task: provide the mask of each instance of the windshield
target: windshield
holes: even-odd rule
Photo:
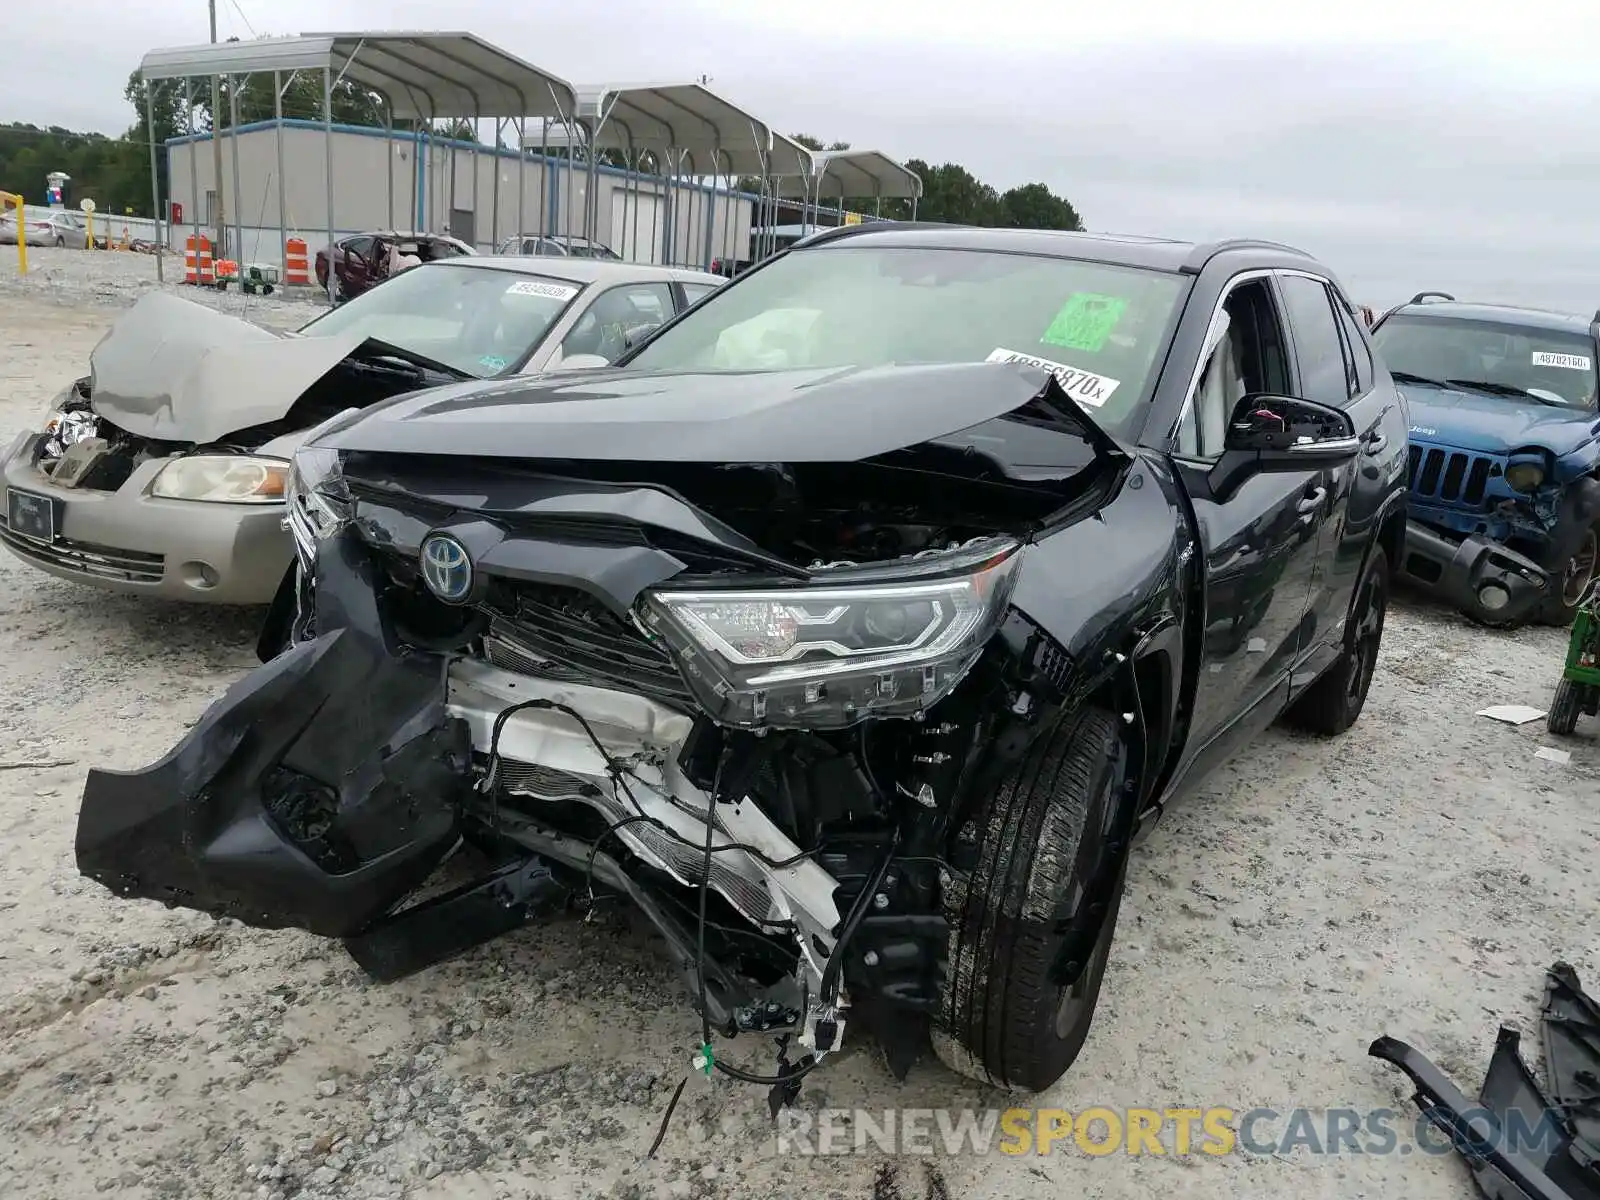
[[[1068,392],[1114,434],[1125,432],[1147,393],[1187,281],[1176,275],[1074,260],[964,250],[839,244],[789,253],[723,287],[643,347],[626,365],[636,369],[746,371],[1021,360],[1052,370]]]
[[[1595,406],[1596,376],[1593,339],[1584,334],[1505,323],[1440,316],[1398,314],[1383,322],[1373,333],[1374,343],[1397,382],[1452,387],[1459,390],[1501,396],[1514,403],[1535,403],[1584,409]]]
[[[413,267],[313,320],[300,331],[307,336],[341,335],[352,331],[428,357],[476,378],[487,378],[520,367],[580,291],[581,285],[549,277],[464,265],[457,261]]]

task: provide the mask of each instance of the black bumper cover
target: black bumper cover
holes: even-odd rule
[[[89,771],[75,835],[79,871],[122,896],[154,899],[267,928],[299,927],[324,936],[346,937],[368,927],[427,878],[458,841],[457,806],[470,771],[471,741],[465,723],[446,718],[443,655],[401,653],[385,644],[365,556],[350,534],[324,546],[316,586],[319,611],[338,613],[333,631],[291,648],[231,687],[161,761],[139,772]]]
[[[1448,1136],[1450,1145],[1464,1157],[1478,1191],[1489,1200],[1600,1200],[1600,1076],[1600,1006],[1582,991],[1575,971],[1560,961],[1548,971],[1545,1004],[1541,1015],[1549,1088],[1542,1087],[1522,1058],[1518,1031],[1502,1025],[1475,1105],[1430,1060],[1405,1042],[1382,1036],[1370,1045],[1369,1054],[1401,1069],[1416,1086],[1415,1100],[1425,1117]]]
[[[1549,572],[1533,560],[1478,534],[1470,535],[1458,541],[1414,520],[1408,521],[1402,558],[1402,574],[1408,583],[1443,598],[1467,615],[1488,622],[1507,623],[1523,618],[1550,594]],[[1480,590],[1489,582],[1501,585],[1510,599],[1500,609],[1486,609],[1479,597]]]

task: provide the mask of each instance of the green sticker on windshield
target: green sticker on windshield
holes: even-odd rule
[[[1092,293],[1073,293],[1059,310],[1039,340],[1043,343],[1090,352],[1100,351],[1128,305],[1124,298]]]
[[[507,360],[498,356],[488,355],[481,357],[478,361],[479,366],[493,373],[497,373],[505,369],[508,365]]]

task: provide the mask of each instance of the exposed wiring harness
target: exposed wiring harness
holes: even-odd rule
[[[521,711],[536,709],[557,711],[574,719],[580,726],[606,765],[606,771],[617,790],[626,795],[636,814],[613,822],[592,844],[589,867],[592,873],[594,853],[600,843],[617,831],[631,824],[646,823],[681,844],[700,850],[702,846],[657,818],[647,814],[628,785],[626,765],[612,756],[584,716],[572,707],[560,702],[541,698],[516,703],[500,711],[492,727],[486,772],[480,788],[491,800],[491,828],[498,826],[498,782],[501,760],[499,745],[503,730],[510,717]],[[748,843],[730,841],[712,847],[710,853],[741,850],[773,870],[786,869],[815,856],[818,850],[803,851],[784,859],[774,859],[757,847]]]
[[[714,853],[740,849],[773,870],[781,870],[815,856],[818,847],[777,861],[753,845],[731,841],[716,845],[716,805],[722,801],[722,775],[732,753],[726,745],[716,768],[705,818],[706,838],[701,846],[646,812],[628,785],[626,765],[612,756],[583,714],[568,705],[542,697],[510,705],[498,713],[492,727],[485,776],[480,786],[491,802],[491,828],[499,827],[500,740],[510,717],[525,710],[559,711],[577,722],[602,759],[615,789],[626,795],[635,812],[610,824],[591,842],[585,870],[585,886],[593,900],[592,881],[596,858],[605,840],[632,824],[648,824],[678,842],[702,850],[704,857],[699,887],[696,939],[696,970],[702,1026],[702,1044],[693,1066],[708,1076],[715,1070],[740,1081],[789,1092],[822,1061],[820,1056],[807,1055],[792,1067],[787,1067],[782,1052],[787,1036],[780,1041],[780,1074],[763,1076],[717,1059],[713,1047],[706,965],[705,931],[712,926],[707,913]],[[881,859],[841,925],[840,933],[824,967],[819,998],[827,1005],[837,998],[846,947],[865,916],[893,861],[900,842],[897,829]],[[689,1078],[687,1074],[673,1093],[647,1156],[652,1158],[661,1143]]]

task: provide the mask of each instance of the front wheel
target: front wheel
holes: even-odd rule
[[[1563,565],[1551,573],[1554,594],[1544,604],[1538,615],[1542,623],[1559,627],[1570,627],[1600,569],[1600,523],[1588,529],[1573,556]]]
[[[989,802],[974,820],[978,862],[966,881],[947,890],[946,913],[950,923],[948,966],[940,1013],[931,1036],[936,1055],[954,1072],[993,1086],[1038,1092],[1054,1084],[1075,1061],[1089,1032],[1113,938],[1124,881],[1119,877],[1097,939],[1074,985],[1059,987],[1048,976],[1065,939],[1059,929],[1100,862],[1106,836],[1122,797],[1117,719],[1102,710],[1088,709],[1039,739],[1022,760],[1005,773]]]
[[[1284,715],[1286,724],[1330,737],[1344,732],[1354,724],[1362,712],[1373,677],[1382,638],[1389,592],[1389,563],[1381,547],[1375,546],[1355,592],[1346,624],[1344,644],[1339,658],[1298,697]]]

